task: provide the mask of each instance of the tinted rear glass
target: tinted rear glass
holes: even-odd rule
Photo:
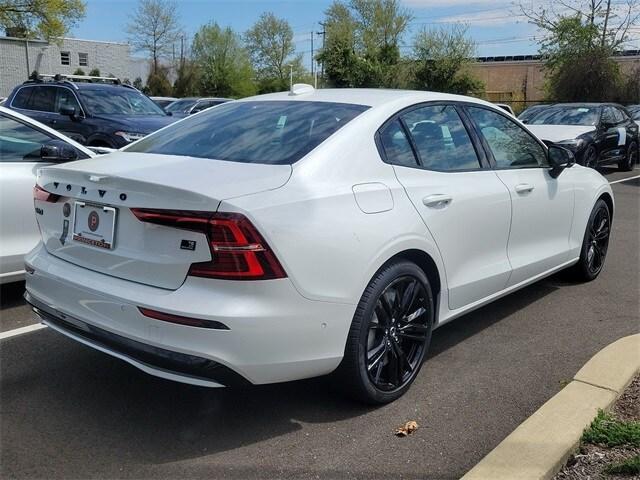
[[[370,107],[359,105],[323,102],[277,101],[257,101],[253,102],[229,102],[163,129],[160,133],[151,135],[128,147],[126,151],[198,157],[247,163],[278,164],[293,164],[358,115]]]

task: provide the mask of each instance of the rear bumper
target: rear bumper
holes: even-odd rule
[[[47,325],[75,340],[122,359],[151,374],[187,383],[209,386],[270,383],[300,379],[326,374],[335,369],[342,358],[347,335],[355,309],[354,305],[312,301],[300,296],[289,279],[249,282],[239,282],[188,277],[178,290],[166,290],[116,278],[79,267],[53,256],[40,245],[25,258],[35,272],[26,275],[26,298]],[[179,325],[143,316],[138,307],[147,308],[168,313],[220,322],[230,329],[220,330]]]

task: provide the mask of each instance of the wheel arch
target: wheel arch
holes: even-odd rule
[[[604,192],[599,196],[597,200],[598,200],[602,199],[607,205],[609,209],[610,215],[611,220],[613,220],[614,214],[614,204],[612,196],[607,192]]]
[[[378,271],[382,269],[387,265],[398,260],[407,260],[414,263],[423,270],[428,279],[432,289],[432,293],[436,304],[436,311],[437,313],[440,300],[440,295],[442,288],[441,274],[435,261],[428,253],[423,250],[412,248],[398,252],[391,257],[382,265]]]

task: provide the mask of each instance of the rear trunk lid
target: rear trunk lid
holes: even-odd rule
[[[168,289],[176,289],[183,283],[191,264],[211,260],[211,255],[206,237],[203,233],[142,222],[130,210],[136,208],[216,212],[221,200],[279,188],[286,184],[291,174],[291,165],[268,165],[239,163],[198,158],[150,154],[117,152],[110,155],[39,169],[37,184],[48,192],[59,196],[56,202],[35,199],[36,214],[45,247],[49,253],[79,266],[116,277]]]

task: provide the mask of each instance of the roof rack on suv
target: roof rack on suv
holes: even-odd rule
[[[84,75],[58,74],[39,74],[37,78],[29,80],[34,82],[55,81],[79,82],[98,83],[109,83],[117,85],[121,85],[120,79],[113,77],[92,76]]]

